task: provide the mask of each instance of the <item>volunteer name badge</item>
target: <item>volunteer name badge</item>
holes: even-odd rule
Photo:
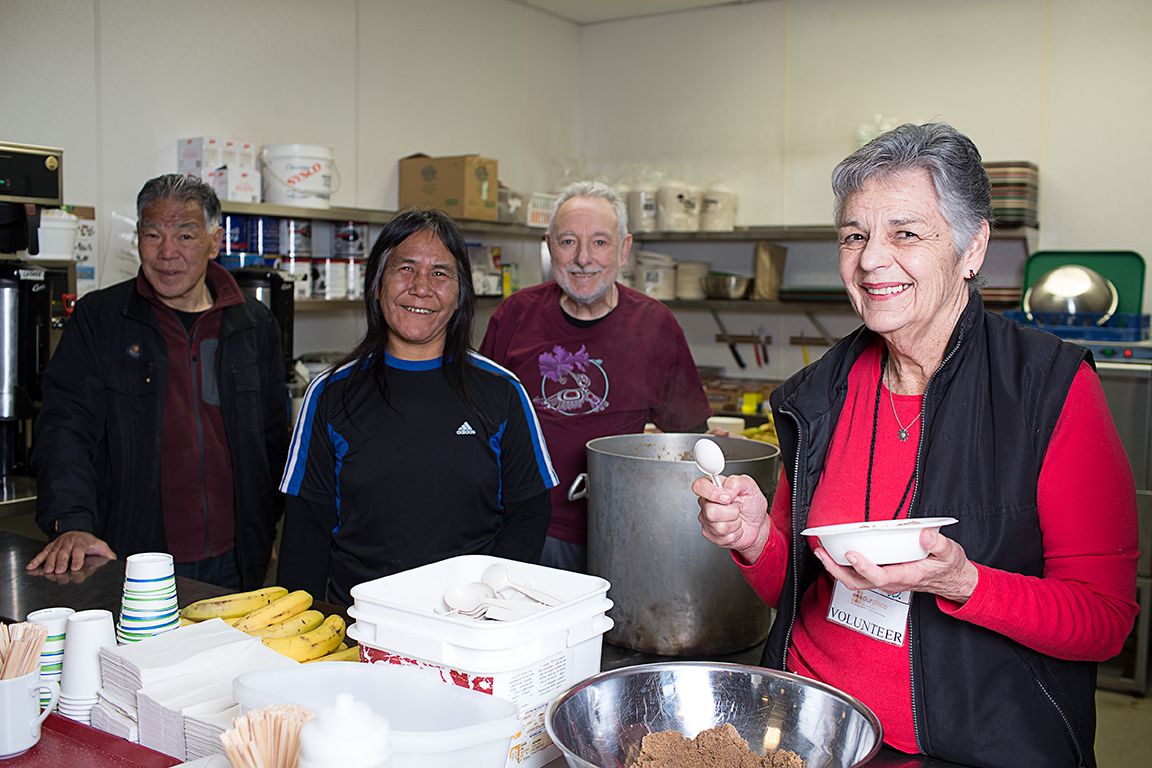
[[[827,614],[828,620],[879,641],[899,647],[905,645],[907,620],[912,592],[887,593],[877,590],[851,590],[837,580]]]

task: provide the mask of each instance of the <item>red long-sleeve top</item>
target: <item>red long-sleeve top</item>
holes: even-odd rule
[[[1102,661],[1118,654],[1136,616],[1135,577],[1138,538],[1133,477],[1096,373],[1084,362],[1074,378],[1043,462],[1036,497],[1045,558],[1043,577],[1035,578],[976,564],[980,581],[965,605],[937,597],[939,609],[954,617],[996,631],[1030,648],[1057,658]],[[874,345],[859,359],[849,375],[847,399],[832,440],[806,525],[816,526],[863,521],[873,420],[878,419],[871,489],[871,520],[907,517],[907,506],[896,512],[913,471],[920,425],[909,428],[909,440],[900,442],[894,409],[905,427],[919,415],[922,396],[893,396],[884,387],[877,409],[876,388],[880,372],[880,345]],[[906,752],[917,752],[912,715],[909,650],[872,639],[825,619],[835,581],[825,572],[802,598],[788,653],[788,670],[827,683],[858,697],[881,719],[887,744]],[[769,605],[776,606],[782,589],[791,534],[790,487],[782,471],[771,509],[772,530],[768,546],[753,566],[738,562],[751,586]]]

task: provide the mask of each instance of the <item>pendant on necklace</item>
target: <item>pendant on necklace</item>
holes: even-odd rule
[[[902,427],[898,431],[898,437],[901,442],[905,442],[908,440],[909,434],[907,429]]]

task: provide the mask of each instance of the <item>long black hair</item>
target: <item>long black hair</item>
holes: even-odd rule
[[[366,265],[363,297],[367,321],[367,332],[356,347],[332,367],[337,369],[349,363],[355,363],[346,392],[345,405],[347,409],[350,395],[360,390],[370,377],[386,402],[389,402],[386,371],[385,354],[388,345],[389,329],[380,305],[379,293],[387,260],[398,246],[412,236],[427,231],[440,240],[456,262],[458,286],[458,305],[447,326],[441,367],[448,382],[483,419],[483,414],[472,398],[466,386],[466,372],[473,367],[470,356],[476,300],[466,242],[456,223],[443,211],[414,208],[400,213],[388,222],[375,242]]]

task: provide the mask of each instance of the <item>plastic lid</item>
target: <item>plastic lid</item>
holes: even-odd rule
[[[336,696],[333,704],[321,710],[315,719],[305,724],[300,733],[299,768],[375,768],[386,765],[390,757],[390,728],[387,719],[373,713],[368,703],[355,701],[351,693],[341,693]]]

